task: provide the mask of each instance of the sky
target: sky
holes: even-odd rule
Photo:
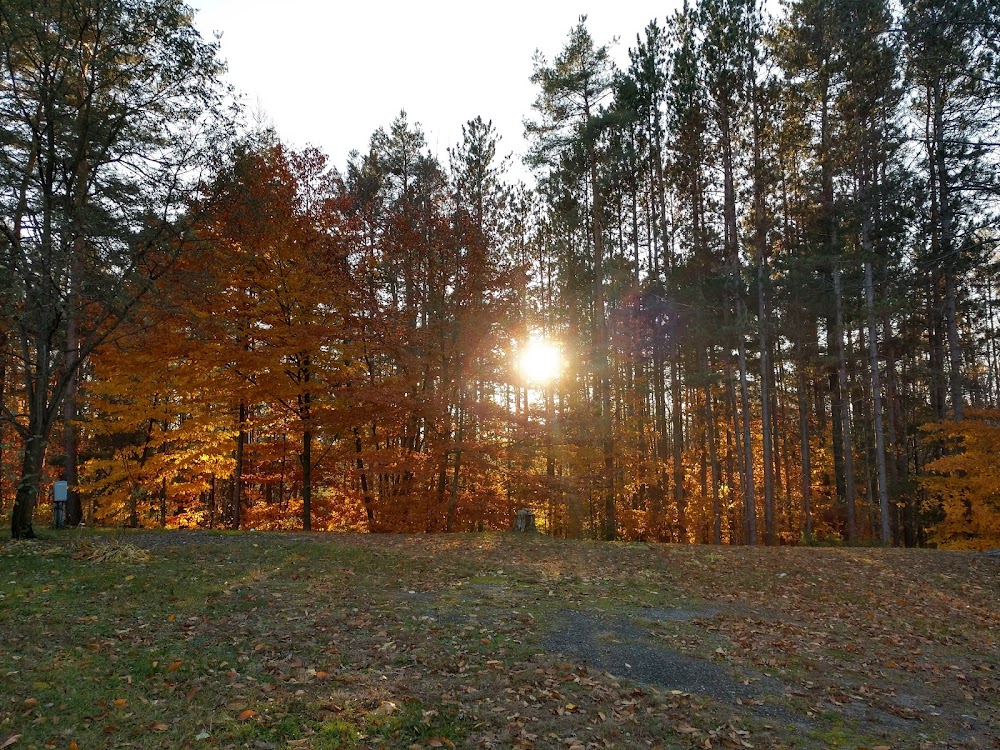
[[[661,21],[679,4],[679,0],[510,0],[506,3],[430,0],[403,2],[391,0],[187,0],[197,12],[193,23],[206,39],[221,32],[221,56],[228,61],[229,81],[242,91],[249,109],[263,114],[285,142],[297,149],[309,144],[322,150],[342,169],[352,148],[365,152],[371,135],[379,126],[388,126],[403,108],[412,123],[421,123],[431,150],[444,161],[447,148],[460,141],[462,124],[478,115],[492,121],[501,137],[500,154],[513,154],[517,163],[525,151],[522,120],[530,114],[536,91],[530,80],[536,48],[550,60],[561,50],[570,30],[582,13],[588,15],[588,28],[598,45],[618,39],[611,52],[619,65],[627,65],[627,50],[653,17]]]

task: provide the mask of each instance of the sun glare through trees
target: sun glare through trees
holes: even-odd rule
[[[530,338],[518,356],[517,366],[527,385],[544,386],[549,385],[559,377],[564,368],[563,356],[561,349],[557,343],[539,336]]]
[[[0,506],[18,539],[53,518],[53,484],[65,481],[67,525],[340,530],[426,533],[506,529],[525,508],[551,536],[720,544],[873,544],[987,547],[1000,544],[995,451],[1000,400],[1000,88],[1000,5],[993,0],[793,0],[779,5],[748,0],[697,0],[634,31],[621,65],[580,16],[561,42],[522,62],[533,92],[523,103],[526,183],[489,117],[473,116],[448,148],[402,112],[345,155],[293,147],[234,101],[217,41],[202,40],[180,0],[6,0],[0,14]]]

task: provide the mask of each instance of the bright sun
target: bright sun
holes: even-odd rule
[[[542,385],[550,382],[560,375],[563,365],[562,353],[557,343],[541,338],[532,338],[526,344],[519,357],[518,364],[520,372],[527,382],[537,385]]]

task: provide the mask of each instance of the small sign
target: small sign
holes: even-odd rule
[[[67,481],[56,481],[54,484],[54,502],[67,502],[68,496],[68,485]]]

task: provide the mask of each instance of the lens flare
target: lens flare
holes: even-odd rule
[[[554,342],[540,337],[536,337],[529,340],[518,357],[518,368],[525,381],[534,385],[544,385],[558,378],[563,368],[564,361],[560,347]]]

